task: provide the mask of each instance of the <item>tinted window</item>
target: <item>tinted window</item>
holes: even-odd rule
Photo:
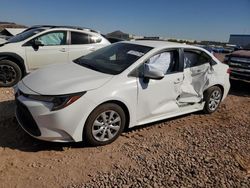
[[[185,50],[184,53],[184,68],[188,68],[201,65],[207,63],[209,63],[211,61],[211,57],[204,52],[203,52],[196,50]]]
[[[134,44],[122,43],[115,43],[91,53],[76,60],[74,62],[82,66],[101,72],[114,75],[120,73],[126,69],[153,48]]]
[[[45,46],[50,46],[61,45],[65,45],[66,43],[66,32],[62,31],[55,31],[57,32],[53,32],[47,33],[41,36],[37,37],[38,38],[34,40],[38,40]]]
[[[75,45],[78,44],[89,44],[89,35],[83,33],[75,32],[71,32],[71,44]]]

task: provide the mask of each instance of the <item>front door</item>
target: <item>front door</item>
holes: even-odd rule
[[[177,112],[180,109],[177,103],[177,99],[180,94],[180,87],[182,83],[183,79],[183,73],[180,69],[179,57],[179,53],[176,49],[176,51],[169,51],[165,52],[155,55],[149,59],[146,63],[151,64],[152,69],[157,69],[162,71],[165,75],[163,79],[159,80],[155,80],[151,79],[147,82],[144,78],[137,78],[138,90],[138,97],[137,118],[138,124],[142,124],[145,121],[156,118]]]
[[[33,41],[38,40],[43,45],[38,47],[38,49],[36,49],[32,46],[27,46],[25,47],[28,66],[30,71],[50,64],[61,63],[65,63],[69,61],[68,58],[68,46],[66,43],[67,36],[67,32],[65,31],[53,31],[42,35],[37,37],[38,38],[33,39]]]

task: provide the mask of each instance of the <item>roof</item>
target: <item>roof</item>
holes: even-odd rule
[[[189,47],[196,48],[200,48],[198,47],[197,47],[189,45],[179,43],[164,41],[148,40],[137,40],[135,41],[127,41],[129,42],[124,41],[127,43],[137,44],[140,45],[147,46],[155,48],[163,48],[165,47],[172,48],[170,47],[174,48],[178,47],[179,48]]]
[[[14,36],[24,31],[26,28],[6,28],[4,29],[0,32],[6,31],[12,35],[13,36]]]
[[[43,28],[47,29],[60,28],[74,29],[79,30],[86,30],[90,32],[99,33],[100,33],[100,32],[89,28],[76,26],[59,25],[35,25],[33,26],[32,26],[26,29],[27,30],[28,30],[36,28]]]

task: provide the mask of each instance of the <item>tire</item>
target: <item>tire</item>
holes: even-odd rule
[[[21,79],[22,77],[22,73],[20,68],[15,62],[8,60],[3,60],[1,61],[0,62],[0,87],[11,87],[18,83]]]
[[[203,108],[204,113],[209,114],[210,114],[216,111],[218,108],[220,104],[222,97],[222,90],[217,86],[213,86],[211,87],[207,90],[206,91],[204,95],[205,103],[204,110]]]
[[[85,124],[83,132],[83,140],[87,143],[92,146],[100,146],[105,145],[111,143],[118,138],[118,137],[122,132],[124,129],[126,122],[126,116],[124,111],[119,105],[112,103],[107,103],[97,107],[89,116]]]

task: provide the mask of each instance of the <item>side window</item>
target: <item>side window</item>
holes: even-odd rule
[[[200,65],[211,62],[211,57],[204,52],[202,52],[199,57],[199,59],[197,65],[197,66]]]
[[[71,32],[71,44],[74,45],[89,44],[89,35],[87,34],[82,33],[78,32]]]
[[[61,45],[65,45],[66,43],[66,32],[64,31],[57,31],[55,32],[51,32],[43,35],[36,38],[35,40],[39,40],[44,46],[50,46]]]
[[[99,43],[103,40],[101,38],[94,36],[89,35],[89,43]]]
[[[170,73],[177,72],[179,69],[179,63],[178,52],[176,51],[167,51],[169,52],[164,52],[157,54],[153,56],[146,62],[149,66],[148,67],[153,70],[158,70],[162,71],[165,75]]]
[[[202,52],[198,50],[185,50],[184,53],[184,68],[188,68],[201,65],[207,63],[209,63],[211,61],[211,57],[204,52]]]

